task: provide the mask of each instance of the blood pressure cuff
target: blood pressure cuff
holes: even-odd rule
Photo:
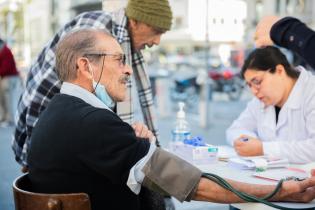
[[[162,149],[157,148],[143,168],[142,170],[145,176],[142,185],[154,191],[157,191],[165,195],[169,195],[173,196],[181,202],[186,201],[190,201],[193,197],[197,189],[202,173],[199,169],[182,159]]]

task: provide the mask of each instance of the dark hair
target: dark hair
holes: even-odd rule
[[[241,70],[241,75],[244,79],[244,76],[245,72],[249,69],[251,69],[259,71],[265,71],[270,70],[270,74],[275,72],[275,67],[280,64],[284,67],[285,70],[287,75],[292,78],[298,78],[299,76],[299,72],[294,69],[290,64],[283,53],[277,48],[272,46],[266,46],[268,47],[258,48],[256,49],[251,52],[246,59],[243,66]]]

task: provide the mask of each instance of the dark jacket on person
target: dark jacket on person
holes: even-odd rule
[[[30,149],[28,157],[30,179],[33,187],[36,192],[49,193],[65,193],[84,192],[88,194],[90,198],[93,210],[98,210],[111,209],[122,210],[131,209],[136,210],[141,208],[140,200],[139,196],[132,192],[126,185],[130,170],[149,151],[150,143],[145,140],[137,139],[131,126],[123,121],[115,114],[108,110],[94,107],[90,105],[78,98],[64,94],[57,94],[52,100],[46,109],[41,115],[37,124],[32,134]]]
[[[295,18],[291,17],[286,17],[281,19],[272,26],[270,34],[271,38],[275,44],[289,49],[301,56],[314,70],[315,68],[315,32],[299,20]]]

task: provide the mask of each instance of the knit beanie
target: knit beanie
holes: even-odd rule
[[[170,30],[172,23],[172,13],[168,0],[129,0],[128,4],[126,8],[126,16],[128,17],[147,24],[155,28],[167,31]]]

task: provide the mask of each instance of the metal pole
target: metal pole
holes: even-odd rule
[[[204,128],[208,128],[209,126],[209,94],[211,90],[210,89],[209,82],[208,71],[210,67],[209,60],[209,0],[206,0],[206,20],[205,43],[205,72],[204,76],[206,77],[205,80],[204,84],[202,86],[200,96],[199,111],[200,109],[200,126]]]

